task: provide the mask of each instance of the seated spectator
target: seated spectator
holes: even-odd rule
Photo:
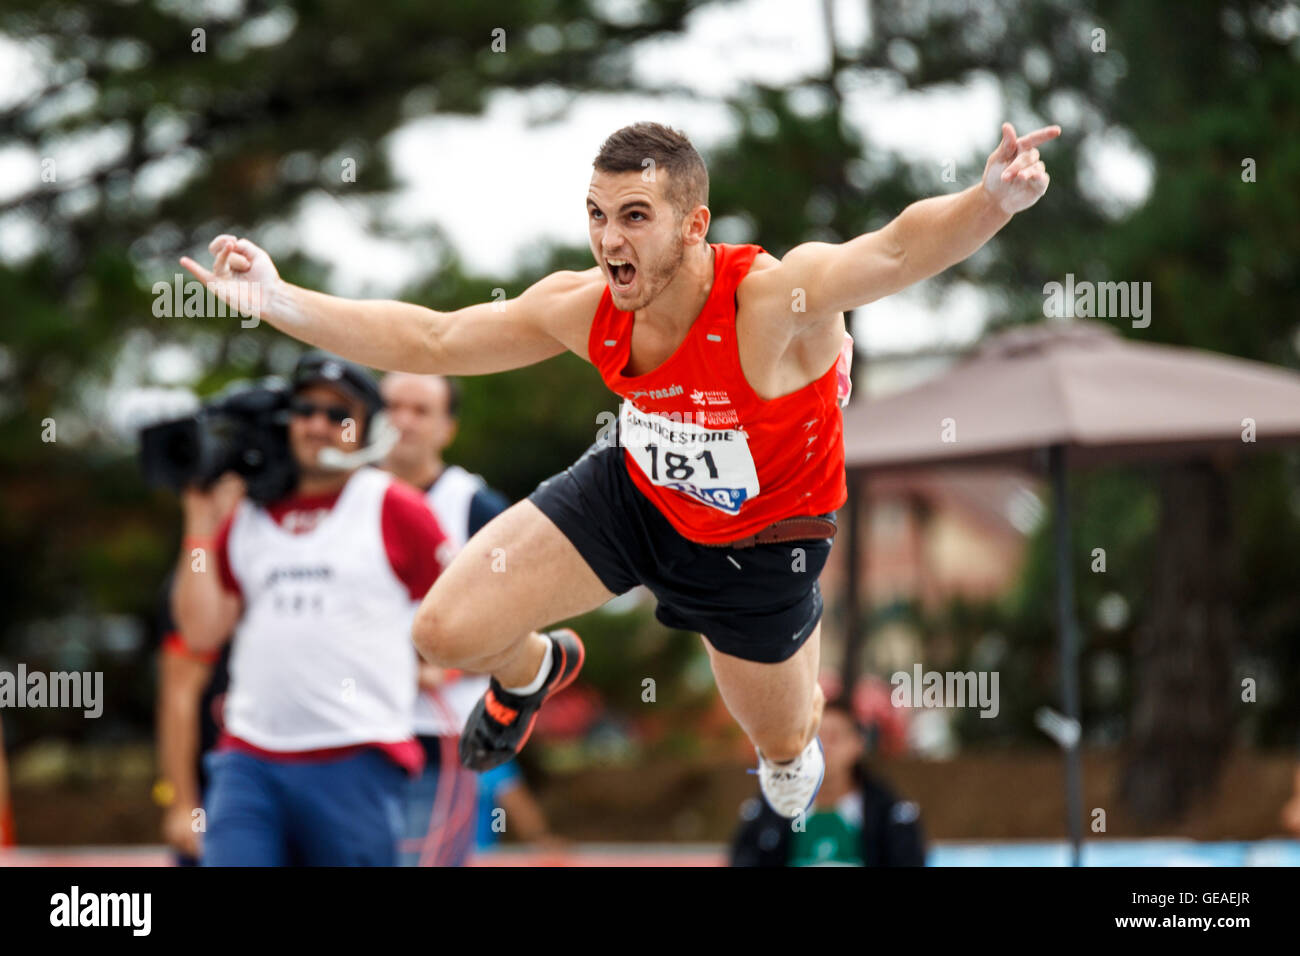
[[[924,866],[925,851],[917,804],[899,800],[887,786],[867,770],[863,759],[869,749],[867,732],[856,722],[848,706],[837,700],[826,702],[820,732],[825,755],[825,777],[809,814],[790,820],[775,814],[759,797],[749,799],[742,807],[742,820],[731,851],[731,866],[802,866],[825,865],[868,866]]]

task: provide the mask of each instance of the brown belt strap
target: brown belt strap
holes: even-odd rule
[[[837,525],[833,520],[818,516],[799,516],[779,520],[744,538],[729,542],[706,544],[712,547],[727,547],[739,549],[749,548],[759,544],[776,543],[801,540],[833,538],[837,531]]]

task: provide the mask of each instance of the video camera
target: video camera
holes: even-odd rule
[[[140,458],[144,479],[153,487],[166,487],[178,492],[191,483],[207,489],[223,474],[234,471],[244,479],[250,500],[266,505],[288,495],[297,481],[297,468],[288,444],[290,389],[283,381],[269,377],[255,383],[235,382],[194,414],[143,428],[140,433]]]

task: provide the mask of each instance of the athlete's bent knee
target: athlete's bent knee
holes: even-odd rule
[[[412,625],[412,640],[417,651],[426,662],[441,667],[455,667],[461,665],[467,649],[462,630],[450,615],[443,611],[433,602],[425,601],[418,610]]]

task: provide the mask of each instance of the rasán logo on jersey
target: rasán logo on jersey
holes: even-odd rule
[[[635,390],[627,393],[625,397],[630,400],[634,400],[641,396],[645,396],[653,400],[663,399],[673,397],[684,394],[684,388],[676,383],[665,388],[644,390]]]

